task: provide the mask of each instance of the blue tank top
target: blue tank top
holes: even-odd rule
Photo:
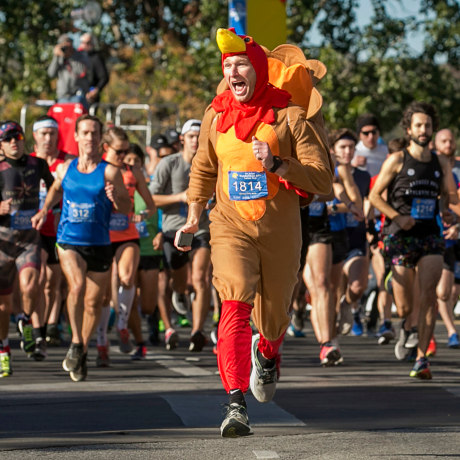
[[[88,174],[79,172],[77,168],[79,158],[75,158],[69,166],[62,183],[63,195],[61,216],[57,233],[57,242],[81,246],[89,246],[110,245],[109,225],[112,207],[112,202],[106,197],[104,173],[108,163],[104,161],[98,164],[94,171]]]

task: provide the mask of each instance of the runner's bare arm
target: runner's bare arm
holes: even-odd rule
[[[150,193],[146,182],[143,174],[140,168],[136,166],[132,167],[132,171],[136,179],[137,184],[136,188],[138,192],[144,201],[146,205],[146,209],[148,213],[148,218],[155,214],[156,210],[155,204]]]
[[[119,168],[109,164],[105,170],[106,191],[107,197],[113,202],[115,210],[123,214],[128,214],[132,209],[132,204],[127,190],[123,182],[123,179]]]
[[[402,168],[404,155],[402,151],[400,152],[396,152],[387,158],[383,164],[379,174],[369,196],[371,204],[388,218],[397,222],[400,227],[406,230],[413,226],[415,222],[411,216],[402,216],[383,199],[382,195],[396,175],[399,173]]]

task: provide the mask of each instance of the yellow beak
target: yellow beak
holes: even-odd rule
[[[216,38],[217,44],[222,54],[230,53],[245,52],[246,50],[246,45],[243,39],[234,33],[227,29],[219,28],[217,31]]]

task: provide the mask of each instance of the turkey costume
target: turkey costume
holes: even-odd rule
[[[251,37],[235,35],[232,30],[218,29],[217,42],[222,54],[222,65],[227,57],[242,54],[247,55],[256,72],[257,78],[253,95],[249,101],[243,103],[236,101],[224,79],[218,87],[218,94],[207,109],[202,122],[198,150],[192,163],[187,201],[205,206],[215,191],[217,203],[210,213],[211,257],[213,268],[213,282],[222,302],[217,349],[219,371],[225,390],[239,389],[244,393],[248,390],[251,365],[251,338],[250,315],[260,334],[258,349],[266,359],[276,358],[290,319],[288,313],[298,273],[301,245],[301,230],[299,206],[312,200],[314,194],[329,194],[332,184],[332,166],[320,109],[322,102],[321,97],[314,87],[314,83],[325,74],[325,67],[318,61],[307,61],[299,48],[289,45],[282,45],[271,52],[262,48]],[[269,144],[272,154],[281,158],[289,167],[283,177],[266,170],[253,154],[252,137]]]

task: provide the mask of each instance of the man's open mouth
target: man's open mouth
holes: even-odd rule
[[[232,82],[233,90],[234,88],[234,93],[238,95],[243,94],[245,91],[247,86],[245,82],[241,81],[235,81],[237,82]]]

